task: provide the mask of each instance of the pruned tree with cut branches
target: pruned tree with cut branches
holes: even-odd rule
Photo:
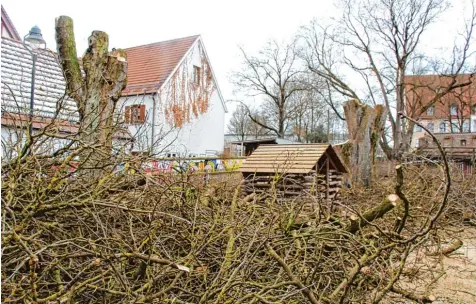
[[[60,16],[56,21],[56,38],[59,61],[63,70],[67,87],[67,93],[76,103],[80,121],[80,132],[81,140],[88,145],[96,145],[101,152],[88,150],[81,154],[83,158],[87,158],[91,163],[92,167],[99,166],[102,160],[109,158],[112,151],[112,138],[117,129],[114,128],[114,114],[116,110],[116,104],[127,84],[127,61],[125,52],[120,49],[109,51],[109,38],[105,32],[93,31],[88,40],[89,45],[80,62],[77,57],[76,44],[72,18],[65,16]]]

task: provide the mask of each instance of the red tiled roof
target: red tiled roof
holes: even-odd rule
[[[128,83],[126,88],[121,95],[132,95],[156,92],[163,84],[193,44],[200,37],[197,35],[188,37],[160,42],[134,47],[125,49],[127,55],[128,65]]]

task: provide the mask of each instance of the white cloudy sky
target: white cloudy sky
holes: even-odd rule
[[[85,50],[87,39],[92,30],[102,30],[110,35],[110,47],[125,48],[170,39],[198,34],[202,35],[209,56],[225,99],[233,99],[233,88],[228,81],[229,74],[240,66],[240,59],[237,46],[242,44],[249,52],[255,52],[269,39],[274,38],[282,41],[290,38],[300,26],[308,24],[312,18],[326,20],[339,14],[334,8],[332,0],[292,0],[285,1],[245,0],[237,1],[187,0],[147,1],[143,0],[121,1],[84,0],[80,1],[54,0],[3,0],[2,3],[21,36],[27,34],[30,28],[36,24],[40,27],[49,48],[55,50],[54,27],[55,16],[67,15],[73,18],[79,56]],[[429,49],[433,49],[442,41],[453,40],[451,26],[461,20],[462,7],[459,0],[454,2],[455,8],[442,19],[440,24],[427,39]],[[234,106],[230,105],[227,121]]]

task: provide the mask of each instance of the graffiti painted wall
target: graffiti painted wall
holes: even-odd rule
[[[183,160],[159,160],[161,159],[144,164],[144,172],[152,174],[170,172],[216,172],[220,171],[229,172],[235,171],[240,168],[244,159],[205,159],[201,160],[197,159]]]
[[[147,162],[141,165],[145,173],[150,174],[172,173],[197,172],[209,173],[218,172],[232,172],[239,169],[244,161],[244,158],[224,159],[218,159],[209,158],[205,159],[182,159],[178,160],[166,159],[159,159]],[[116,170],[117,173],[128,174],[134,174],[135,170],[130,168],[129,164],[120,164]]]

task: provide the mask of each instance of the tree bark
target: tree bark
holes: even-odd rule
[[[56,38],[59,61],[63,70],[67,85],[67,94],[76,101],[77,106],[80,117],[80,139],[87,145],[100,147],[102,153],[88,151],[89,155],[87,158],[94,162],[101,161],[98,157],[109,158],[112,147],[112,138],[115,132],[114,123],[114,115],[116,103],[127,84],[127,63],[125,51],[121,50],[108,51],[108,35],[100,31],[93,31],[88,40],[89,46],[82,59],[82,67],[84,74],[82,74],[76,50],[72,18],[65,16],[60,16],[56,21]],[[88,157],[94,155],[96,157]]]
[[[77,55],[73,25],[73,21],[70,17],[62,16],[56,19],[56,35],[57,49],[60,63],[66,80],[67,94],[76,101],[77,106],[80,117],[81,120],[84,115],[84,107],[83,92],[84,80],[81,74],[79,62]]]
[[[350,170],[353,182],[360,182],[366,186],[369,186],[374,172],[378,143],[381,136],[386,119],[387,111],[384,106],[378,105],[373,108],[356,100],[350,100],[344,104],[344,112],[348,129],[349,139],[342,147],[342,153],[346,164]]]

